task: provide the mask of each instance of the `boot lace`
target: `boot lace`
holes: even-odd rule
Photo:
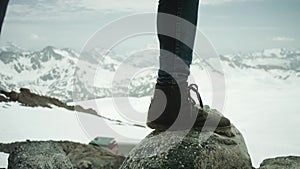
[[[198,90],[198,86],[195,84],[190,84],[188,87],[188,94],[189,92],[188,97],[189,99],[192,103],[194,106],[196,103],[196,101],[192,98],[190,90],[191,91],[193,91],[196,95],[199,102],[200,107],[203,109],[203,104],[200,94]]]

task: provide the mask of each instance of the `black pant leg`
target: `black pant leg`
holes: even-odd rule
[[[190,73],[189,68],[192,61],[193,47],[195,36],[197,21],[198,16],[199,0],[159,0],[158,12],[157,23],[158,37],[160,45],[161,52],[160,53],[160,69],[158,73],[158,83],[163,84],[173,84],[177,81],[182,82],[186,81],[188,76]],[[182,60],[180,61],[174,59],[174,56]],[[169,17],[163,14],[169,14],[174,17]],[[191,24],[186,24],[182,19],[187,21]],[[165,36],[166,30],[169,36]],[[185,65],[180,64],[184,63]]]
[[[1,35],[1,31],[3,23],[7,8],[9,0],[0,0],[0,33]]]

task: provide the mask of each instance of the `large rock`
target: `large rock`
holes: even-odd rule
[[[17,142],[8,144],[4,144],[0,143],[0,152],[2,152],[10,154],[9,159],[9,169],[27,169],[31,168],[46,169],[68,169],[72,167],[75,169],[118,169],[121,164],[124,161],[125,157],[114,154],[101,147],[87,144],[84,144],[67,141],[29,141],[24,142]]]
[[[52,142],[31,142],[33,143],[28,143],[15,148],[15,150],[10,154],[9,158],[9,162],[8,169],[72,169],[73,167],[69,159],[66,155],[62,148],[57,144]]]
[[[300,157],[294,156],[290,156],[286,157],[278,157],[270,159],[267,159],[262,162],[259,169],[299,169],[300,167]]]
[[[228,137],[217,134],[213,132],[187,131],[171,131],[161,132],[155,131],[150,134],[139,144],[133,149],[120,168],[121,169],[136,169],[140,168],[147,169],[191,169],[252,169],[251,159],[249,155],[242,134],[234,127],[232,127],[232,131],[235,136],[233,137]]]

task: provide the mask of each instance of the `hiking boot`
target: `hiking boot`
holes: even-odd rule
[[[186,83],[179,85],[162,85],[156,84],[153,98],[152,98],[148,113],[147,126],[153,129],[160,130],[175,130],[196,129],[210,131],[214,131],[215,129],[222,130],[222,128],[226,129],[231,127],[230,121],[220,113],[213,109],[211,109],[207,106],[203,106],[202,100],[198,91],[198,86],[194,84],[189,85]],[[196,104],[195,100],[191,97],[190,93],[191,91],[195,92],[199,101],[199,105]]]

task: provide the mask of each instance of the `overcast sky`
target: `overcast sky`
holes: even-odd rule
[[[90,37],[100,28],[114,20],[131,14],[145,12],[155,12],[157,8],[158,0],[10,0],[10,1],[0,42],[1,46],[7,42],[12,42],[24,48],[35,50],[51,45],[60,48],[68,47],[79,51]],[[300,45],[300,24],[299,20],[300,16],[300,0],[294,0],[202,0],[199,14],[199,29],[203,31],[215,46],[220,53],[227,53],[240,51],[245,52],[264,49],[265,48],[276,48],[278,47],[299,49]]]

